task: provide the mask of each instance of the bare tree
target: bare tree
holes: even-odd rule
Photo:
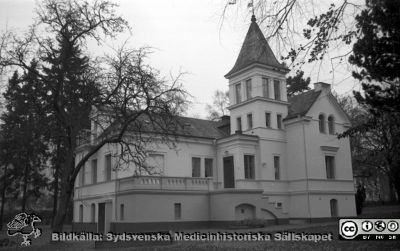
[[[101,45],[105,37],[114,38],[117,34],[128,30],[129,26],[125,20],[115,14],[116,5],[106,0],[87,1],[67,0],[44,0],[38,7],[38,20],[25,35],[20,37],[14,36],[8,50],[1,59],[0,65],[8,67],[16,67],[27,71],[31,70],[27,62],[31,57],[39,58],[37,74],[46,91],[43,100],[54,123],[61,140],[64,155],[60,177],[60,196],[53,226],[53,231],[61,231],[73,191],[76,177],[89,158],[105,145],[112,144],[119,146],[121,161],[133,162],[142,167],[147,150],[147,146],[153,142],[174,143],[176,133],[181,128],[177,116],[186,106],[186,93],[182,88],[179,75],[170,81],[160,77],[159,73],[145,62],[149,49],[129,49],[125,46],[115,51],[115,55],[93,59],[85,52],[87,41],[93,39]],[[83,132],[89,128],[91,123],[93,127],[97,127],[98,134],[92,135],[80,159],[76,159],[76,151],[83,136]],[[47,33],[39,35],[40,28]],[[92,121],[88,120],[91,115]]]
[[[208,113],[208,117],[207,118],[211,120],[219,120],[221,116],[228,115],[229,112],[227,108],[229,105],[229,93],[228,91],[224,92],[219,90],[216,90],[213,97],[213,102],[211,105],[209,104],[206,105],[206,109]]]
[[[257,17],[257,21],[263,30],[268,41],[276,47],[276,51],[282,59],[291,61],[289,67],[300,69],[304,64],[311,63],[316,63],[320,66],[324,62],[332,66],[332,70],[340,63],[345,63],[352,50],[351,43],[361,35],[355,25],[355,16],[364,8],[365,4],[362,0],[332,0],[329,5],[324,1],[302,0],[269,1],[265,0],[238,0],[236,1],[228,1],[222,11],[221,22],[221,26],[230,18],[240,13],[246,13],[253,14]]]

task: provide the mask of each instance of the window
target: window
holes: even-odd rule
[[[280,88],[280,84],[279,80],[274,80],[274,95],[276,100],[280,100],[281,99]]]
[[[95,217],[96,209],[95,211],[96,208],[94,203],[92,203],[91,206],[91,222],[94,223],[95,221]]]
[[[181,219],[181,203],[174,203],[174,210],[175,220],[177,220]]]
[[[93,184],[97,183],[97,159],[93,159],[91,162],[92,174],[92,182]]]
[[[328,118],[328,128],[329,134],[333,134],[332,135],[335,133],[334,122],[334,118],[331,114]]]
[[[320,133],[325,133],[325,116],[322,114],[320,114],[319,117],[319,129]]]
[[[247,99],[250,99],[252,96],[252,83],[251,79],[247,79],[249,80],[246,80],[246,95]]]
[[[79,222],[83,222],[83,205],[80,205],[79,208]]]
[[[241,118],[242,117],[238,117],[237,120],[237,131],[242,131]]]
[[[111,179],[111,168],[112,170],[111,164],[112,166],[111,159],[111,154],[109,154],[105,156],[105,179],[106,181],[110,181]]]
[[[83,165],[80,172],[80,184],[81,186],[85,185],[85,165]]]
[[[280,180],[280,157],[278,156],[274,156],[274,164],[275,176],[275,180]]]
[[[282,115],[281,114],[277,114],[277,127],[278,129],[282,129]]]
[[[120,220],[123,221],[124,219],[124,204],[120,204]]]
[[[336,199],[331,199],[330,201],[330,205],[331,217],[337,217],[338,215],[338,208],[337,204],[338,204]]]
[[[335,178],[334,161],[334,157],[332,156],[325,156],[326,171],[327,179],[333,179]]]
[[[253,127],[253,123],[252,114],[250,113],[251,114],[247,114],[247,121],[248,129],[254,128]]]
[[[262,83],[263,97],[269,98],[269,83],[267,78],[262,78]]]
[[[239,83],[235,85],[236,101],[236,103],[240,103],[241,101],[241,84]]]
[[[266,127],[271,127],[271,114],[268,112],[266,112],[265,115],[265,119]]]
[[[245,179],[255,179],[255,172],[254,167],[255,165],[254,160],[254,156],[252,155],[244,155],[244,163]]]
[[[164,173],[164,155],[162,154],[150,153],[152,154],[149,154],[147,159],[146,160],[146,165],[148,170],[144,173],[144,175],[151,174],[151,175],[162,176]]]
[[[205,177],[212,177],[213,175],[213,159],[207,158],[206,157],[204,161],[205,167]]]
[[[196,157],[192,157],[192,177],[200,177],[200,161],[201,159]]]

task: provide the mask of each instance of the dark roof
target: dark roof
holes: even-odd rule
[[[211,138],[217,138],[215,139],[222,138],[228,136],[230,136],[226,133],[227,132],[218,128],[221,127],[225,126],[225,123],[221,121],[214,121],[185,117],[179,117],[179,121],[184,125],[184,129],[181,131],[177,131],[178,135],[185,135],[194,137]]]
[[[288,68],[278,62],[268,43],[258,25],[255,20],[253,15],[252,21],[244,41],[238,57],[234,66],[225,76],[226,77],[254,63],[258,63],[285,70],[288,70]]]
[[[131,131],[139,131],[143,133],[149,132],[150,133],[164,133],[172,135],[194,137],[202,138],[217,139],[229,136],[229,133],[224,129],[226,122],[220,121],[215,121],[200,119],[179,116],[173,117],[169,116],[157,115],[141,114],[136,120],[129,125],[128,130]],[[115,122],[106,129],[100,137],[108,134],[111,132],[117,133],[123,122]]]
[[[288,114],[285,120],[299,116],[304,116],[309,110],[313,104],[317,99],[321,92],[322,91],[318,91],[310,90],[310,91],[291,97],[288,100],[289,103]]]

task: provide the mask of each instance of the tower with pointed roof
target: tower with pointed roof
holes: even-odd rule
[[[242,132],[246,134],[255,134],[261,136],[266,136],[276,129],[281,130],[283,129],[282,119],[286,117],[288,104],[287,100],[286,83],[286,75],[290,70],[283,64],[279,63],[257,23],[254,14],[251,19],[251,23],[241,49],[238,57],[233,67],[225,76],[229,81],[229,92],[231,120],[231,133]]]

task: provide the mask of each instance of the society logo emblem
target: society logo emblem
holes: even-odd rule
[[[399,223],[395,221],[390,221],[389,223],[388,221],[387,227],[389,231],[394,232],[399,228]]]
[[[368,232],[372,230],[373,228],[373,223],[370,221],[365,221],[363,222],[362,223],[362,230],[366,232]]]
[[[41,234],[41,229],[37,228],[35,224],[41,221],[40,217],[34,214],[20,213],[15,216],[13,220],[7,224],[7,235],[10,236],[15,236],[19,234],[22,236],[23,240],[21,244],[23,246],[30,246],[31,244],[31,239],[30,239],[32,235],[35,239],[42,235]]]
[[[342,236],[347,239],[351,239],[355,237],[357,235],[358,229],[357,224],[353,221],[345,221],[347,222],[343,222],[340,229],[342,231],[340,231]]]
[[[381,231],[385,230],[386,226],[385,222],[381,220],[377,221],[374,223],[375,230],[379,232],[383,232]]]

